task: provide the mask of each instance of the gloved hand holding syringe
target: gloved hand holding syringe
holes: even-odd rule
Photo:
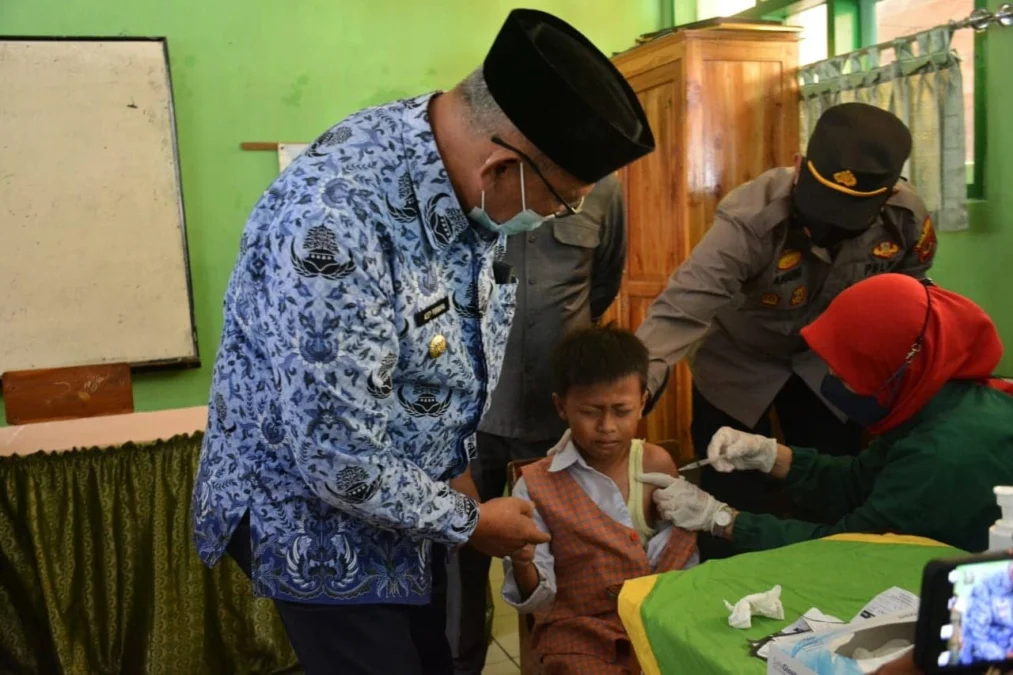
[[[777,440],[763,436],[740,431],[727,427],[722,427],[713,437],[708,447],[707,458],[694,462],[682,467],[682,471],[690,470],[710,465],[720,472],[725,473],[737,470],[758,470],[768,474],[773,468],[777,458]]]
[[[637,480],[658,487],[652,496],[660,516],[676,526],[693,531],[700,531],[726,536],[736,514],[734,510],[683,478],[675,478],[669,475],[652,473],[639,475]],[[775,439],[740,431],[723,426],[713,437],[708,447],[707,458],[683,467],[682,471],[708,465],[723,473],[739,470],[757,470],[768,474],[775,468],[781,448]],[[786,461],[790,464],[791,450],[783,447]]]

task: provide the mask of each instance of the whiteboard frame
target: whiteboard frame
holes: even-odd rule
[[[175,108],[175,102],[167,37],[122,36],[63,36],[0,35],[0,42],[135,42],[139,43],[154,42],[161,43],[163,59],[165,64],[167,83],[169,124],[172,142],[172,150],[175,167],[176,188],[184,271],[185,272],[191,334],[192,355],[168,359],[129,363],[131,370],[137,372],[199,368],[201,364],[189,253],[188,238]]]

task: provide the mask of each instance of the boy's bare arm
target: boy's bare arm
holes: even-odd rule
[[[539,585],[540,581],[538,570],[534,563],[535,547],[531,544],[510,556],[514,578],[522,599],[527,600]]]
[[[663,473],[675,477],[679,476],[678,468],[672,456],[663,448],[657,445],[644,442],[643,473]],[[644,514],[650,513],[653,520],[657,521],[659,517],[652,498],[656,487],[645,483],[644,488]]]
[[[679,473],[674,459],[665,449],[658,445],[645,442],[644,446],[643,469],[645,473],[650,473],[659,472],[678,477]]]

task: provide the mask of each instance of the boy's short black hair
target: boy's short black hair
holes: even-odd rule
[[[552,362],[554,392],[562,398],[573,386],[586,386],[614,382],[631,375],[639,375],[642,387],[646,388],[648,373],[649,357],[647,347],[631,332],[620,328],[611,323],[603,326],[591,326],[579,328],[568,333],[555,349]]]

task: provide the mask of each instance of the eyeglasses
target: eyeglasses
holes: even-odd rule
[[[565,199],[559,193],[544,176],[535,163],[528,155],[507,143],[497,136],[493,136],[490,140],[494,143],[515,153],[530,166],[552,195],[560,204],[563,207],[551,215],[554,217],[561,217],[569,215],[574,215],[581,212],[585,199],[582,195],[575,205],[570,203]]]

